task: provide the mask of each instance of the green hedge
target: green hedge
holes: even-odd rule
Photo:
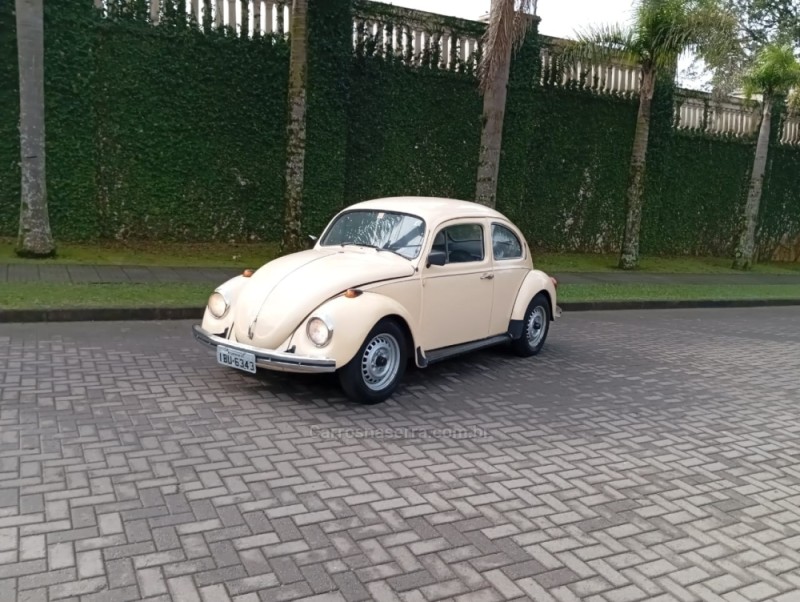
[[[474,196],[480,138],[481,100],[471,77],[442,70],[420,70],[378,58],[358,58],[352,63],[347,166],[347,201],[353,202],[384,196],[407,195],[441,196],[470,199]]]
[[[47,193],[54,236],[58,239],[89,239],[104,234],[97,209],[98,192],[95,178],[102,159],[96,141],[96,114],[93,102],[96,90],[97,72],[94,65],[96,28],[99,21],[91,0],[76,0],[72,2],[45,2],[45,80]],[[108,86],[114,82],[102,82]]]
[[[20,158],[18,120],[19,116],[19,100],[17,51],[15,33],[16,28],[12,2],[0,2],[0,236],[15,236],[17,232],[20,204],[20,175],[19,164]]]
[[[308,24],[308,80],[306,130],[306,148],[303,201],[303,225],[308,234],[319,235],[332,216],[345,205],[347,145],[347,114],[349,82],[348,68],[351,55],[352,21],[350,0],[310,0]]]
[[[800,149],[783,146],[771,149],[769,159],[769,177],[766,181],[759,223],[759,251],[762,258],[767,259],[785,236],[794,244],[800,237]]]
[[[57,239],[131,238],[186,241],[272,239],[280,234],[283,204],[288,50],[285,42],[266,38],[248,40],[223,32],[204,33],[181,22],[180,13],[166,14],[161,26],[151,27],[134,13],[107,20],[101,19],[89,0],[46,4],[46,115],[48,192],[53,231]],[[19,199],[16,136],[3,134],[0,149],[0,211],[3,235],[15,232]],[[18,100],[10,111],[5,101],[0,110],[0,133],[15,130]],[[0,72],[0,95],[16,89],[16,69]],[[3,56],[14,54],[8,36],[0,35]]]
[[[637,108],[630,100],[592,95],[581,92],[546,87],[532,89],[512,88],[508,101],[497,207],[523,228],[532,246],[540,250],[557,251],[567,250],[602,251],[617,248],[624,228],[625,214],[623,201]],[[530,72],[528,82],[535,76]]]
[[[98,208],[103,217],[102,236],[187,240],[273,238],[280,233],[284,191],[286,85],[288,73],[287,49],[283,43],[273,44],[270,39],[248,40],[188,29],[170,31],[131,22],[99,29],[97,79],[104,82],[95,94],[101,170],[98,179]]]
[[[47,188],[56,239],[132,238],[166,240],[238,240],[279,238],[283,211],[288,48],[285,41],[269,38],[245,39],[230,32],[204,32],[186,23],[181,2],[167,1],[161,26],[153,27],[145,23],[149,3],[136,0],[128,12],[115,10],[113,19],[102,19],[88,0],[46,3]],[[395,59],[351,52],[352,0],[310,0],[308,122],[304,211],[307,230],[315,234],[340,207],[371,197],[410,194],[473,198],[483,104],[469,69],[408,68]],[[521,225],[537,250],[615,251],[619,246],[625,221],[625,191],[638,100],[539,84],[539,37],[533,31],[515,59],[511,73],[497,207]],[[735,140],[683,134],[672,129],[673,88],[662,81],[656,88],[641,246],[645,254],[731,254],[754,151],[752,140]],[[12,2],[0,3],[0,235],[16,234],[19,203],[18,96]],[[800,235],[800,149],[774,145],[770,157],[760,225],[762,254],[769,254],[782,237]]]

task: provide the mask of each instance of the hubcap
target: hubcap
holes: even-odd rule
[[[368,388],[374,391],[378,391],[390,384],[397,374],[400,364],[400,347],[398,342],[392,335],[383,333],[376,336],[367,344],[361,362],[361,371],[364,382]]]
[[[531,347],[537,347],[546,333],[547,325],[547,317],[545,308],[541,306],[537,306],[533,310],[529,318],[526,329],[527,340]]]

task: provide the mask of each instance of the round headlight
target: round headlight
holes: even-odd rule
[[[229,304],[223,295],[219,292],[214,292],[210,297],[208,301],[208,307],[213,316],[219,319],[223,317],[227,312],[229,308]]]
[[[308,321],[307,329],[307,333],[310,340],[318,347],[322,347],[328,344],[332,335],[332,329],[322,318],[315,317]]]

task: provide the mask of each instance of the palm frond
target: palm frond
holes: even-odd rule
[[[483,56],[478,71],[480,92],[485,92],[494,80],[501,66],[513,49],[518,48],[531,24],[530,12],[535,4],[535,0],[492,0],[487,28],[483,40]]]
[[[740,52],[737,34],[738,23],[735,14],[719,0],[640,0],[638,7],[637,25],[649,59],[657,69],[673,69],[678,59],[690,51],[698,54],[706,63],[714,68],[722,64],[731,62],[731,57]]]
[[[609,25],[592,26],[575,32],[575,40],[569,42],[564,46],[561,56],[565,64],[574,64],[580,61],[588,61],[595,64],[618,62],[637,64],[641,63],[642,57],[640,45],[634,30],[617,24]]]
[[[761,92],[767,95],[788,95],[792,89],[800,86],[800,63],[795,56],[793,47],[789,45],[770,44],[762,48],[744,78],[746,88]]]

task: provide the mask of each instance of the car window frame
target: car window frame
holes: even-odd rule
[[[453,269],[452,266],[463,266],[468,268],[476,266],[483,266],[490,262],[490,257],[487,251],[487,242],[486,229],[487,223],[484,217],[457,217],[437,225],[437,229],[432,232],[428,254],[434,252],[434,244],[438,235],[453,227],[468,225],[480,227],[482,256],[480,260],[474,260],[459,262],[448,262],[441,266],[436,266],[440,269]],[[445,247],[447,248],[448,237],[445,235]]]
[[[517,261],[526,259],[526,250],[525,245],[523,242],[523,238],[508,224],[496,221],[492,221],[491,224],[492,228],[491,249],[493,261]],[[516,257],[509,257],[499,258],[495,257],[494,248],[494,227],[496,226],[501,227],[511,233],[517,241],[520,249],[520,255]]]

